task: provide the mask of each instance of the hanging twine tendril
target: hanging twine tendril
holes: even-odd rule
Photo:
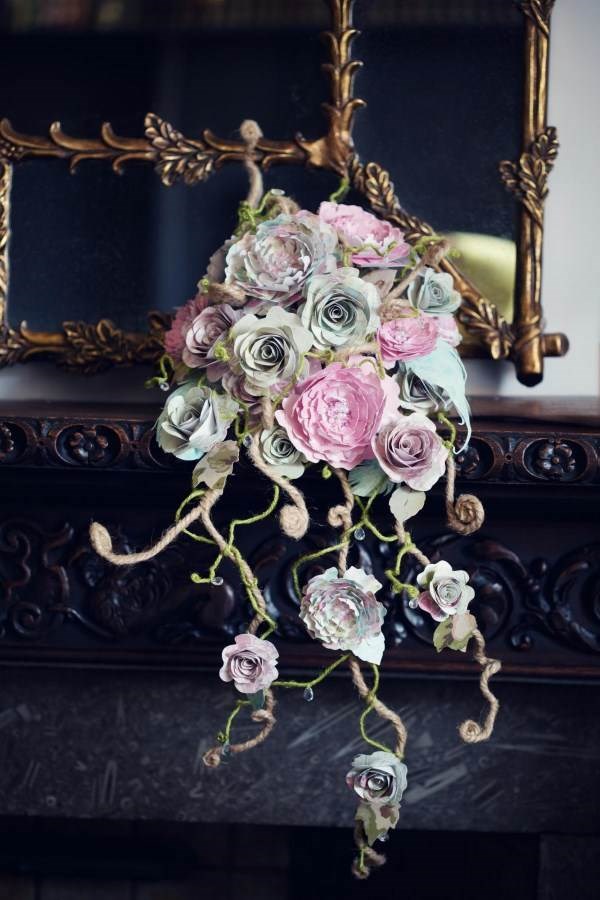
[[[225,754],[238,754],[252,749],[258,746],[266,740],[275,726],[276,720],[274,713],[276,702],[272,691],[268,688],[265,692],[265,704],[263,708],[253,711],[250,717],[253,722],[262,725],[261,730],[252,738],[240,743],[228,743],[210,748],[202,757],[204,765],[210,768],[217,768],[223,760]],[[235,712],[239,711],[240,707]]]
[[[455,531],[464,535],[469,535],[481,528],[485,519],[485,512],[481,501],[475,496],[471,494],[460,495],[455,501],[455,491],[456,469],[453,453],[449,452],[446,464],[446,512],[449,526]]]
[[[354,859],[351,869],[352,873],[357,879],[364,880],[368,878],[372,868],[380,867],[384,865],[387,858],[370,847],[367,841],[362,822],[356,820],[354,831],[354,839],[359,852],[358,856]]]
[[[480,679],[480,689],[482,694],[488,702],[488,710],[482,725],[473,720],[466,720],[461,723],[458,730],[463,741],[467,743],[478,743],[489,739],[492,733],[500,704],[497,698],[491,691],[489,687],[489,679],[501,670],[501,661],[485,656],[485,641],[481,633],[477,628],[472,635],[475,645],[473,656],[482,668]]]
[[[303,494],[285,477],[278,474],[272,467],[265,463],[261,455],[258,435],[253,434],[248,450],[248,454],[255,467],[281,488],[288,496],[292,502],[283,506],[280,512],[280,524],[283,531],[287,536],[296,539],[302,538],[307,532],[310,520]]]
[[[355,500],[345,471],[340,469],[332,469],[339,482],[343,492],[345,503],[334,506],[329,509],[327,517],[328,524],[332,527],[345,529],[338,555],[338,571],[341,578],[347,569],[347,561],[349,549],[349,538],[348,533],[352,527],[352,512]]]

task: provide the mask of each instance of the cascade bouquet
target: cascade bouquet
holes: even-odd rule
[[[467,720],[458,729],[463,740],[474,743],[490,736],[498,706],[487,682],[501,664],[486,657],[484,640],[468,607],[475,594],[466,571],[455,571],[447,561],[429,562],[406,530],[406,521],[423,507],[427,492],[445,475],[449,525],[466,534],[483,522],[483,510],[475,496],[454,497],[456,430],[450,417],[458,417],[470,432],[465,370],[456,349],[460,339],[454,316],[461,302],[450,275],[437,270],[448,244],[434,237],[411,247],[397,227],[335,196],[310,213],[277,191],[270,191],[263,199],[241,204],[237,232],[213,256],[195,297],[175,313],[156,382],[169,393],[156,425],[156,438],[162,450],[190,463],[192,491],[181,506],[176,521],[155,546],[136,554],[116,554],[106,528],[94,522],[90,535],[97,552],[119,566],[150,558],[183,532],[215,546],[215,560],[206,574],[192,573],[193,581],[220,583],[219,567],[224,558],[234,563],[254,615],[246,630],[222,651],[221,679],[231,684],[238,698],[215,747],[207,751],[203,761],[211,767],[264,741],[274,726],[275,689],[298,687],[312,700],[314,686],[339,665],[347,665],[365,707],[359,722],[362,738],[373,751],[348,761],[347,785],[357,795],[355,876],[363,878],[385,858],[372,846],[396,825],[408,773],[403,758],[407,734],[400,717],[378,698],[379,667],[386,650],[382,626],[387,609],[377,596],[383,585],[369,572],[348,564],[349,547],[371,530],[379,540],[397,544],[396,563],[385,572],[395,595],[404,595],[437,623],[433,638],[436,649],[464,650],[471,641],[481,669],[481,689],[489,704],[483,725]],[[309,517],[299,481],[310,466],[338,481],[343,501],[328,511],[327,523],[338,532],[333,546],[297,558],[293,570],[301,620],[310,636],[334,654],[331,665],[309,681],[282,681],[278,673],[277,629],[251,568],[235,544],[235,527],[278,514],[282,531],[299,541],[309,528]],[[273,495],[265,511],[231,524],[226,535],[215,526],[211,513],[242,453],[272,482]],[[372,709],[389,722],[395,738],[390,748],[368,737],[364,720]],[[253,738],[237,744],[231,736],[236,715],[246,708],[259,729]],[[390,533],[383,534],[369,516],[376,496],[386,495],[390,513]],[[402,583],[402,560],[411,554],[422,568],[415,585]],[[301,577],[306,562],[335,560],[307,581]],[[193,522],[201,523],[202,532],[190,530]]]

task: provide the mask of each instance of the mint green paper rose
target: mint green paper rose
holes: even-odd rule
[[[300,309],[301,322],[314,336],[314,346],[321,350],[361,344],[368,335],[375,332],[379,324],[379,319],[376,312],[380,301],[378,289],[374,284],[360,278],[358,270],[351,268],[340,268],[335,273],[314,276],[309,283],[306,295],[306,302]]]
[[[432,315],[444,315],[454,313],[461,304],[461,295],[454,288],[454,281],[450,274],[443,272],[437,272],[434,268],[427,267],[413,280],[408,289],[408,298],[413,308],[420,310],[424,313]]]
[[[229,396],[220,394],[206,386],[197,386],[189,381],[176,390],[168,397],[163,410],[156,424],[156,434],[158,443],[163,451],[174,454],[177,458],[190,461],[199,459],[226,437],[227,431],[239,408],[238,404]]]

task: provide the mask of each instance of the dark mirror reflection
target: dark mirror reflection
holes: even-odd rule
[[[327,93],[320,70],[324,50],[319,35],[329,24],[328,6],[321,0],[297,0],[293,4],[267,0],[176,0],[158,3],[147,0],[6,0],[0,3],[0,116],[8,118],[18,131],[46,136],[50,122],[60,119],[64,132],[81,137],[98,137],[102,121],[110,121],[118,134],[142,137],[144,116],[152,110],[192,137],[209,128],[224,138],[236,137],[242,119],[255,117],[266,136],[288,140],[299,131],[312,138],[322,134],[326,123],[319,108]],[[132,162],[121,177],[114,176],[108,163],[84,162],[72,177],[64,160],[27,160],[15,166],[11,219],[9,318],[12,324],[25,320],[34,330],[57,330],[64,320],[109,318],[127,329],[144,329],[148,309],[170,309],[193,294],[211,253],[232,233],[238,203],[248,190],[241,166],[228,168],[200,186],[164,188],[150,166]],[[332,175],[309,176],[302,168],[269,173],[267,185],[285,187],[313,207],[338,184]]]
[[[367,101],[367,108],[358,113],[353,134],[362,159],[375,160],[390,171],[402,207],[433,225],[439,232],[449,234],[461,255],[458,265],[511,321],[515,278],[517,223],[515,202],[502,185],[497,166],[501,160],[518,158],[521,152],[522,99],[524,71],[524,15],[512,0],[357,0],[355,20],[363,35],[355,42],[355,55],[365,63],[356,81],[355,94]]]

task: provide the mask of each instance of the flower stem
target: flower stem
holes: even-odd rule
[[[291,680],[289,681],[277,681],[273,683],[272,687],[293,688],[311,688],[325,680],[329,674],[350,657],[349,653],[340,657],[327,667],[317,676],[311,680],[304,682]]]
[[[368,744],[378,749],[390,753],[394,753],[391,749],[385,745],[369,737],[366,731],[365,724],[365,720],[374,707],[377,696],[377,692],[379,685],[379,667],[372,663],[372,669],[374,678],[373,682],[373,686],[370,692],[364,700],[367,704],[359,720],[359,728],[362,739]]]

